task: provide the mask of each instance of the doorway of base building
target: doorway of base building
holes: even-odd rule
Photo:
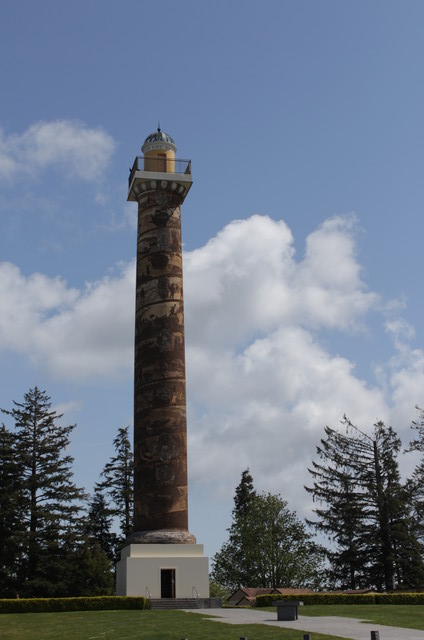
[[[161,598],[175,598],[175,569],[161,569]]]

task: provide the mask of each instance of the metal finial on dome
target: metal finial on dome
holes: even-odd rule
[[[160,127],[160,122],[159,120],[157,131],[147,136],[143,144],[142,148],[142,152],[145,153],[145,151],[151,150],[153,148],[161,148],[173,150],[175,153],[176,149],[176,146],[174,141],[171,136],[167,133],[162,131]],[[150,146],[154,144],[154,147]]]

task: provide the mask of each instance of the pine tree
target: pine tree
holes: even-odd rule
[[[234,502],[234,507],[232,511],[233,523],[229,530],[229,541],[222,546],[221,550],[214,558],[214,575],[217,582],[228,588],[232,588],[236,585],[249,585],[252,563],[252,543],[247,516],[253,500],[256,495],[253,483],[253,479],[248,468],[242,472],[240,483],[235,489]]]
[[[326,438],[316,450],[323,464],[314,463],[310,472],[315,483],[308,490],[316,501],[325,507],[315,509],[318,519],[314,526],[325,533],[335,544],[335,548],[329,550],[328,555],[331,565],[330,575],[339,586],[362,587],[373,587],[379,589],[393,589],[396,580],[399,587],[416,587],[421,585],[424,577],[424,568],[417,539],[411,527],[409,491],[401,484],[397,458],[402,444],[393,429],[380,422],[374,425],[374,433],[372,437],[362,432],[345,417],[342,422],[347,429],[348,434],[344,435],[326,427]]]
[[[342,589],[354,589],[362,585],[364,569],[362,532],[366,521],[366,516],[363,504],[364,488],[358,480],[358,476],[353,461],[356,454],[354,440],[328,427],[325,427],[326,438],[322,440],[316,450],[321,463],[313,461],[309,471],[314,481],[312,487],[304,487],[313,497],[313,501],[322,505],[314,510],[319,519],[309,523],[332,540],[334,547],[326,552],[331,565],[330,583]]]
[[[22,493],[21,470],[16,458],[16,446],[14,433],[9,432],[3,424],[0,430],[0,559],[0,592],[3,597],[14,597],[19,590],[18,577],[19,566],[22,559],[22,538],[23,534],[21,509],[23,497]]]
[[[59,560],[74,542],[75,536],[72,532],[80,510],[80,502],[85,496],[84,492],[74,484],[72,468],[73,460],[66,452],[74,425],[64,427],[58,423],[63,416],[52,410],[49,395],[35,387],[27,392],[22,403],[14,402],[14,409],[2,411],[13,419],[16,431],[16,458],[20,467],[22,496],[21,509],[22,522],[25,528],[23,547],[24,557],[20,566],[19,579],[21,583],[20,592],[27,595],[55,595],[57,587],[55,577]]]
[[[368,556],[368,580],[379,589],[393,589],[397,583],[398,588],[416,588],[422,585],[424,580],[424,564],[420,553],[418,541],[412,526],[411,513],[411,496],[407,485],[401,483],[398,460],[398,456],[401,450],[401,441],[391,426],[387,427],[380,421],[375,424],[372,437],[364,435],[345,418],[345,424],[359,433],[356,445],[362,456],[366,466],[365,474],[367,514],[369,525],[364,537],[367,542],[366,549]]]
[[[97,543],[106,555],[112,564],[116,561],[116,534],[111,532],[112,520],[112,515],[110,510],[107,506],[104,495],[97,489],[92,497],[90,501],[86,522],[84,526],[84,536],[93,544]]]
[[[78,597],[79,596],[90,596],[113,595],[115,578],[113,570],[109,559],[96,541],[85,538],[73,551],[68,560],[72,562],[72,571],[68,572],[64,579],[64,593],[68,596]]]
[[[124,539],[128,536],[132,529],[133,524],[134,476],[134,462],[133,455],[129,438],[129,427],[118,428],[118,433],[113,442],[116,454],[105,466],[101,474],[103,481],[97,484],[97,489],[106,493],[109,497],[111,501],[110,510],[111,514],[119,518],[122,537]]]
[[[253,498],[256,494],[253,484],[253,479],[248,468],[242,472],[241,480],[235,491],[233,514],[243,515],[247,512]]]
[[[407,452],[416,451],[421,453],[421,457],[413,472],[408,484],[408,488],[410,492],[412,505],[412,512],[411,516],[414,530],[422,547],[424,548],[424,410],[416,405],[419,416],[417,420],[412,422],[411,428],[418,432],[417,437],[410,441]]]

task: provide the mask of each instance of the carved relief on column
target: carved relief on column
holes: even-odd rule
[[[140,194],[137,249],[134,410],[135,504],[135,533],[131,538],[132,542],[165,542],[194,543],[195,539],[188,530],[186,409],[184,319],[180,196],[167,191],[152,191]]]

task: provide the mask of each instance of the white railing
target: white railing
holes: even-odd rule
[[[193,586],[192,589],[192,597],[194,597],[199,598],[199,594],[195,586]]]

